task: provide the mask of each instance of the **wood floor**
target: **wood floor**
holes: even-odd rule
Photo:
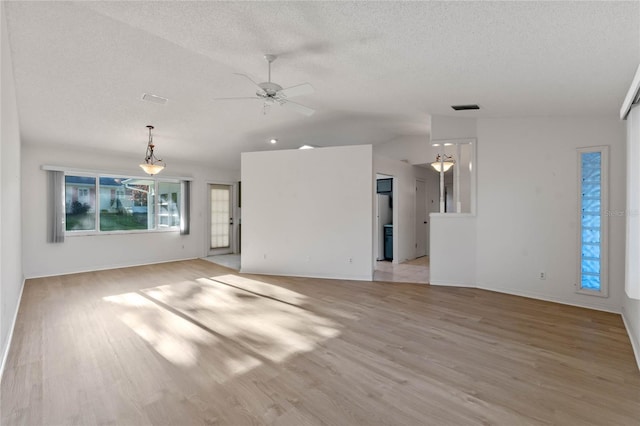
[[[228,425],[534,425],[638,425],[640,417],[640,377],[621,318],[616,315],[473,289],[440,288],[422,285],[240,275],[228,269],[202,260],[189,261],[31,280],[26,283],[14,338],[1,386],[1,421],[3,425],[105,424]]]

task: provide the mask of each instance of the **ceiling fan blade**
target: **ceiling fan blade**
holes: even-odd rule
[[[246,74],[238,73],[233,73],[236,75],[241,76],[245,78],[255,85],[256,86],[262,90],[262,89],[258,84],[257,82],[256,82],[250,77]]]
[[[287,88],[282,89],[277,92],[277,95],[286,98],[291,98],[304,95],[311,94],[315,91],[312,85],[308,83],[304,83],[299,85]]]
[[[229,100],[261,100],[261,98],[257,97],[225,97],[223,98],[213,98],[214,101]]]
[[[292,101],[287,100],[283,100],[280,104],[281,106],[286,107],[287,107],[300,113],[308,117],[314,114],[315,110],[313,109]]]

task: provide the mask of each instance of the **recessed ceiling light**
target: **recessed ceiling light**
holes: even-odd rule
[[[309,145],[305,145],[307,144],[301,146],[298,148],[302,150],[309,149],[314,149],[315,147],[316,146]]]
[[[156,95],[144,93],[141,99],[145,101],[146,101],[159,104],[166,104],[168,101],[168,99]]]
[[[268,141],[272,144],[276,144],[278,141],[277,139],[273,138]]]

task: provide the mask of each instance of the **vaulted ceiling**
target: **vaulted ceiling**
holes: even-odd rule
[[[241,151],[294,148],[304,144],[323,146],[386,142],[403,135],[429,135],[428,114],[479,117],[546,116],[616,116],[640,57],[640,2],[156,2],[4,2],[10,38],[23,143],[111,151],[139,157],[146,144],[146,124],[156,125],[155,140],[164,158],[178,158],[237,170]],[[252,96],[256,91],[249,81],[233,74],[246,73],[259,82],[267,79],[266,52],[279,55],[272,68],[272,80],[285,87],[309,81],[317,92],[296,99],[318,111],[310,118],[277,106],[264,115],[260,101],[213,101],[215,97]],[[451,104],[479,103],[481,111],[454,113]],[[140,100],[144,92],[170,99],[165,106]],[[275,148],[266,142],[272,137],[280,139]]]

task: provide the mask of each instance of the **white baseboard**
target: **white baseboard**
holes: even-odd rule
[[[30,275],[25,278],[28,279],[32,279],[66,275],[99,271],[123,268],[143,266],[166,263],[199,259],[198,257],[187,257],[185,258],[167,259],[158,261],[127,264],[116,264],[92,267],[66,271],[57,272],[49,274],[35,275]]]
[[[305,278],[328,279],[336,280],[359,281],[373,281],[373,275],[330,275],[319,273],[307,273],[303,274],[283,273],[279,273],[268,271],[262,271],[249,269],[241,267],[239,272],[243,274],[265,275],[270,276],[299,277]]]
[[[626,312],[623,308],[622,313],[622,318],[628,335],[630,340],[635,357],[639,369],[640,371],[640,342],[635,331],[631,326],[629,321],[627,320],[625,314]]]
[[[10,327],[5,349],[2,355],[2,358],[0,366],[0,383],[2,380],[4,370],[8,357],[16,324],[18,313],[20,306],[25,284],[26,279],[23,278],[21,287],[16,307],[14,316]]]
[[[612,313],[619,314],[621,313],[620,309],[615,309],[604,305],[596,304],[583,304],[573,301],[569,301],[554,297],[550,297],[546,295],[539,293],[523,291],[516,291],[509,289],[490,287],[479,284],[476,288],[492,291],[540,300],[562,304],[571,306],[602,311]]]
[[[468,288],[477,288],[477,286],[473,284],[464,283],[447,281],[432,280],[431,279],[429,283],[430,285],[439,286],[461,287]]]

